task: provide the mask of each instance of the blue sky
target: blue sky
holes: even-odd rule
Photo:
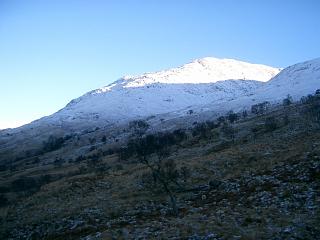
[[[181,65],[194,59],[209,56],[224,58],[233,58],[250,62],[282,67],[313,58],[320,57],[320,13],[320,0],[263,0],[259,1],[223,0],[138,0],[134,1],[60,0],[25,1],[21,0],[0,0],[0,128],[16,126],[55,112],[66,105],[69,101],[93,89],[106,85],[122,76],[165,69]]]

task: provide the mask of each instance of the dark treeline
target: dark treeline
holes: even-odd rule
[[[145,136],[140,138],[130,139],[125,147],[120,148],[115,152],[118,152],[120,160],[126,160],[133,156],[142,157],[155,153],[158,153],[167,149],[171,146],[180,143],[187,138],[186,130],[182,129],[179,129],[172,132],[149,134]]]

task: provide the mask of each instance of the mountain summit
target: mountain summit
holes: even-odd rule
[[[210,57],[199,59],[197,59],[189,63],[179,67],[153,73],[147,73],[137,76],[126,76],[107,86],[93,91],[95,93],[104,92],[120,86],[124,88],[137,87],[141,87],[150,84],[160,83],[167,84],[189,84],[212,83],[227,80],[254,80],[264,82],[268,81],[277,74],[278,74],[281,69],[259,64],[253,64],[232,59],[221,59]]]

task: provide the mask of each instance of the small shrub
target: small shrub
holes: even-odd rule
[[[8,166],[4,164],[0,165],[0,173],[2,171],[6,171],[8,168]]]
[[[120,171],[124,169],[123,165],[121,164],[116,164],[115,166],[115,170],[118,171]]]
[[[225,118],[224,116],[221,116],[217,118],[217,120],[219,125],[224,123],[226,119]]]
[[[208,128],[210,129],[214,129],[219,127],[219,124],[217,124],[213,121],[207,121],[205,122]]]
[[[105,151],[103,151],[102,155],[103,153],[103,156],[111,155],[116,153],[118,151],[115,149],[109,149]]]
[[[82,165],[83,166],[81,166],[78,168],[79,174],[84,174],[88,172],[88,168],[87,167]]]
[[[316,99],[316,97],[310,94],[309,95],[301,97],[300,102],[303,104],[309,104],[313,103]]]
[[[48,152],[60,149],[63,145],[64,141],[64,138],[60,137],[56,137],[51,135],[48,139],[47,141],[43,142],[43,150],[46,152]]]
[[[65,136],[64,137],[64,141],[66,141],[72,139],[74,137],[71,135],[67,135]]]
[[[311,103],[310,106],[307,107],[305,111],[306,118],[313,122],[316,123],[320,123],[320,103],[319,101],[315,101]]]
[[[89,138],[89,142],[90,144],[94,144],[96,141],[96,139],[94,138]]]
[[[207,139],[208,138],[210,134],[210,130],[207,126],[206,123],[201,123],[197,124],[193,129],[192,132],[192,136],[199,136],[204,139]]]
[[[263,114],[267,112],[271,106],[270,102],[266,101],[258,104],[256,104],[251,106],[251,112],[254,114]]]
[[[248,113],[245,109],[242,113],[242,116],[244,119],[248,117]]]
[[[75,160],[75,162],[80,162],[86,159],[83,155],[78,156]]]
[[[265,120],[265,131],[267,132],[271,132],[277,129],[277,122],[275,117],[267,117]]]
[[[17,191],[15,192],[22,191],[26,191],[31,189],[35,189],[39,187],[37,182],[34,178],[30,177],[21,177],[21,178],[14,180],[11,184],[12,191]]]
[[[189,168],[185,166],[183,166],[182,168],[181,166],[179,173],[180,171],[179,175],[180,173],[181,178],[184,182],[188,182],[187,181],[190,177],[191,176],[191,172]]]
[[[289,93],[285,99],[283,99],[283,103],[282,101],[283,105],[284,106],[288,106],[292,104],[293,103],[293,99],[291,95],[290,97]]]
[[[287,116],[286,114],[283,118],[283,123],[284,125],[288,125],[290,121],[289,118],[288,114]]]
[[[229,138],[233,141],[235,140],[236,130],[233,126],[227,123],[226,123],[222,126],[221,130],[225,137]]]
[[[132,130],[133,130],[133,135],[141,136],[146,132],[149,127],[149,125],[146,121],[142,120],[136,120],[129,122],[129,129]]]
[[[238,115],[232,111],[230,111],[227,115],[227,119],[231,122],[229,123],[233,123],[238,120]]]
[[[0,195],[0,207],[4,207],[5,206],[8,204],[8,200],[5,195],[1,194]]]
[[[65,161],[60,157],[61,158],[57,158],[57,156],[54,162],[54,165],[57,167],[61,167]]]
[[[95,146],[91,146],[88,151],[91,152],[95,150],[97,148]]]

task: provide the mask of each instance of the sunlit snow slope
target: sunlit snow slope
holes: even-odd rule
[[[258,64],[252,64],[231,59],[203,58],[177,68],[154,73],[149,73],[133,77],[125,77],[105,87],[90,92],[70,102],[66,107],[50,117],[48,120],[74,122],[89,120],[109,122],[113,122],[124,121],[129,119],[138,118],[180,110],[191,106],[232,100],[244,96],[251,95],[264,85],[264,83],[279,73],[280,69]]]

